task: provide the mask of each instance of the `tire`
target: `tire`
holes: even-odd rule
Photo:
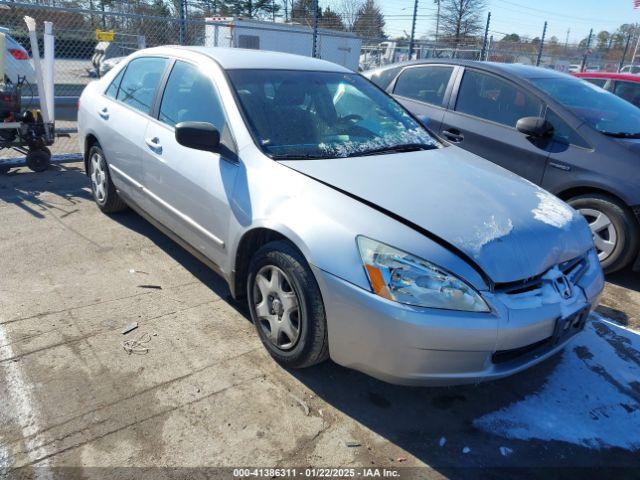
[[[50,165],[51,157],[51,153],[47,147],[31,150],[27,153],[26,158],[26,163],[29,169],[35,172],[42,172],[48,169]]]
[[[98,145],[94,145],[89,149],[87,168],[88,166],[88,174],[91,181],[91,188],[94,200],[102,212],[107,213],[115,213],[127,209],[127,205],[119,196],[116,189],[111,180],[106,160],[103,151]]]
[[[284,241],[274,241],[263,246],[255,254],[250,262],[247,283],[247,298],[252,320],[263,344],[274,359],[283,366],[290,368],[303,368],[320,363],[329,357],[326,319],[324,306],[318,285],[305,259],[292,245]],[[292,305],[291,295],[295,296],[297,304],[297,315]],[[263,289],[271,293],[271,299],[263,297]],[[297,321],[297,338],[294,338]],[[271,325],[277,325],[274,330]],[[269,315],[263,316],[266,311]]]
[[[569,199],[568,203],[579,212],[584,215],[592,230],[598,253],[605,273],[612,273],[626,267],[634,260],[638,251],[639,237],[638,239],[639,229],[638,223],[631,212],[622,204],[615,199],[606,195],[594,194],[582,195]],[[602,248],[606,245],[606,249]]]

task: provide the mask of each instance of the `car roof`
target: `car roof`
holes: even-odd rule
[[[299,55],[270,51],[236,48],[214,47],[179,46],[163,46],[137,51],[136,56],[142,55],[146,52],[157,54],[175,55],[181,52],[191,52],[206,56],[214,60],[225,70],[236,69],[272,69],[318,71],[345,72],[353,73],[352,71],[342,66],[320,59]]]
[[[580,78],[588,78],[597,79],[595,78],[618,80],[622,80],[640,83],[640,75],[624,73],[606,72],[580,72],[573,75]]]
[[[539,78],[566,78],[568,74],[549,69],[521,64],[509,63],[485,62],[469,60],[449,59],[443,59],[441,60],[420,60],[393,64],[377,69],[370,71],[382,71],[388,68],[401,67],[415,65],[427,65],[431,64],[435,65],[440,64],[472,67],[496,73],[528,79]]]

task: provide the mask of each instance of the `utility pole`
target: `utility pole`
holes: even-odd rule
[[[435,1],[437,4],[437,8],[436,25],[435,40],[437,44],[439,37],[440,18],[441,4],[440,0],[436,0]]]
[[[636,33],[638,33],[638,37],[636,43],[633,56],[631,62],[632,65],[635,65],[635,61],[640,43],[640,31]]]
[[[185,45],[185,0],[179,0],[179,45]]]
[[[491,17],[491,12],[488,12],[486,24],[483,41],[482,48],[479,60],[484,60],[486,54],[487,48],[489,30]]]
[[[312,56],[317,59],[317,39],[318,31],[317,33],[318,27],[318,0],[312,0],[312,9],[313,29],[313,33]]]
[[[590,32],[588,37],[587,42],[585,53],[584,53],[580,71],[583,72],[585,71],[588,56],[592,38],[593,34],[593,29],[590,29]]]
[[[418,0],[414,0],[414,7],[411,32],[409,50],[409,60],[411,60],[413,55],[414,47],[414,43],[415,31],[417,12],[418,4]]]
[[[625,60],[628,50],[631,38],[631,32],[629,32],[627,36],[627,38],[622,58],[619,65],[618,72],[620,72],[624,65]]]
[[[565,45],[564,47],[565,53],[567,52],[569,39],[570,33],[571,32],[570,27],[567,31],[566,36]]]
[[[541,61],[541,57],[543,52],[544,44],[547,28],[547,21],[545,21],[544,24],[543,31],[540,43],[537,57],[536,66],[539,66]]]

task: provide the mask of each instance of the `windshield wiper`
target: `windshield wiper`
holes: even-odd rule
[[[640,132],[633,133],[629,132],[614,132],[602,131],[603,134],[611,137],[618,138],[630,138],[634,139],[636,138],[640,138]]]
[[[381,147],[376,149],[368,150],[360,152],[354,152],[348,156],[350,157],[357,156],[366,156],[383,154],[390,153],[396,153],[409,152],[421,150],[429,150],[437,148],[437,146],[428,144],[418,143],[410,143],[408,144],[403,144]]]
[[[326,158],[326,157],[315,155],[308,154],[292,153],[287,153],[283,154],[274,154],[270,157],[275,160],[300,160],[321,159]]]

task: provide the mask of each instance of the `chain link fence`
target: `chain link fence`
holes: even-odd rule
[[[214,1],[213,8],[179,12],[176,8],[160,7],[166,2],[120,1],[91,1],[80,3],[70,0],[41,0],[37,4],[0,0],[0,24],[31,55],[31,48],[24,17],[28,15],[36,19],[41,53],[43,49],[43,24],[45,20],[53,23],[55,38],[54,93],[57,130],[72,132],[76,129],[77,100],[86,85],[105,73],[127,55],[141,48],[174,44],[238,47],[271,50],[282,49],[281,42],[287,41],[286,51],[310,56],[316,55],[357,70],[366,70],[406,60],[412,59],[447,58],[494,61],[535,65],[540,57],[540,66],[565,71],[584,65],[586,69],[616,71],[623,55],[620,45],[604,48],[547,42],[540,53],[540,41],[507,41],[504,33],[487,30],[486,37],[469,38],[460,43],[444,37],[434,41],[423,38],[416,39],[411,50],[408,36],[391,39],[373,35],[373,22],[343,22],[344,17],[327,15],[326,5],[315,43],[312,38],[313,20],[280,13],[279,18],[264,15],[251,19],[216,17],[221,11]],[[67,137],[58,138],[51,150],[55,154],[78,153],[78,143],[74,132]],[[33,80],[23,91],[23,105],[36,107],[38,103],[37,87]],[[97,41],[97,31],[108,32],[109,41]],[[1,150],[0,158],[21,155],[7,150]],[[185,5],[184,0],[175,0],[167,5]],[[82,8],[77,5],[98,5],[103,8]],[[286,37],[276,34],[286,32]]]

